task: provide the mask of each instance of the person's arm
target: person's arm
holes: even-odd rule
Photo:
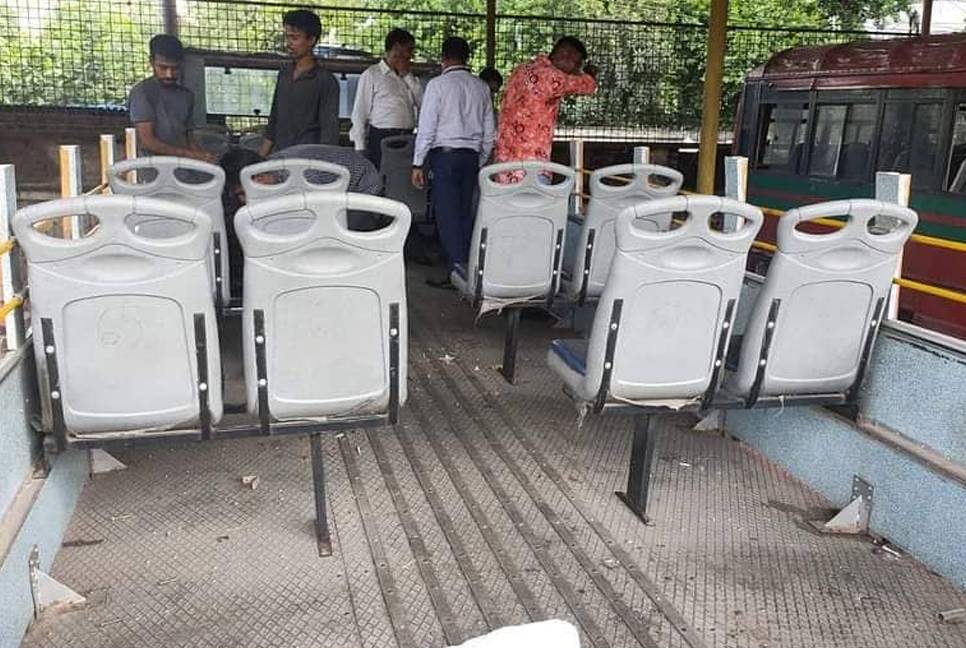
[[[481,143],[480,160],[480,166],[485,165],[489,159],[494,146],[496,137],[494,116],[492,102],[489,96],[489,90],[487,87],[486,92],[486,100],[484,104],[483,138]]]
[[[333,73],[321,69],[322,80],[320,101],[318,107],[318,120],[320,131],[320,139],[318,143],[339,146],[339,125],[340,85]]]
[[[585,95],[593,94],[597,90],[596,71],[591,65],[587,67],[596,74],[584,72],[577,74],[568,74],[551,65],[546,67],[549,72],[547,78],[547,82],[554,81],[546,86],[554,98],[572,94]]]
[[[187,131],[187,140],[189,149],[195,151],[197,158],[210,163],[216,163],[218,159],[217,155],[201,147],[194,138],[192,129]],[[194,94],[189,91],[190,95],[189,108],[188,115],[194,115]]]
[[[279,73],[273,95],[269,119],[263,134],[263,140],[258,153],[264,158],[270,154],[273,148],[276,135],[278,102],[278,94],[281,78],[285,71],[284,67]]]
[[[154,121],[140,121],[135,123],[139,147],[154,155],[181,157],[193,158],[205,161],[211,161],[211,154],[200,149],[181,147],[170,145],[157,138],[154,132]]]
[[[421,189],[425,187],[425,175],[422,168],[429,152],[433,147],[435,141],[441,98],[437,83],[431,82],[427,88],[419,115],[417,132],[414,146],[412,180],[414,186]]]
[[[360,76],[354,103],[351,121],[350,138],[356,151],[364,151],[366,147],[366,127],[371,109],[373,90],[371,67]]]

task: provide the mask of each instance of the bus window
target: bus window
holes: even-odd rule
[[[807,104],[782,105],[764,105],[762,122],[763,134],[758,153],[756,167],[762,169],[782,169],[793,173],[796,172],[803,148],[807,124],[808,108]]]
[[[946,180],[946,191],[958,193],[966,193],[966,104],[961,104],[956,107],[949,164]]]
[[[847,105],[822,105],[817,108],[815,136],[809,170],[809,175],[833,177],[845,180],[863,180],[867,178],[869,158],[875,126],[876,110],[874,104],[851,104]]]
[[[886,105],[881,133],[877,169],[881,171],[891,171],[912,174],[913,187],[929,187],[933,185],[935,174],[935,165],[938,143],[938,135],[941,110],[940,104],[895,103]]]
[[[845,120],[848,109],[848,105],[823,105],[816,108],[816,125],[809,170],[809,175],[835,177],[837,172],[839,156],[842,146],[842,138]]]

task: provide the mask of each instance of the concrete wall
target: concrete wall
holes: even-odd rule
[[[903,450],[897,449],[860,430],[857,426],[820,408],[788,408],[784,410],[733,411],[726,414],[728,432],[755,447],[840,507],[849,502],[853,475],[858,475],[875,486],[870,526],[873,532],[885,537],[960,586],[966,588],[966,488],[961,480],[947,476]],[[956,469],[966,468],[966,352],[910,336],[900,330],[882,327],[861,397],[862,416],[880,423],[952,461]]]
[[[25,353],[11,354],[0,361],[0,648],[14,648],[18,645],[32,618],[32,601],[29,582],[28,560],[32,547],[39,547],[42,569],[49,570],[61,543],[88,470],[86,452],[72,452],[52,459],[50,473],[34,472],[39,450],[37,436],[29,426],[28,416],[32,406],[34,373],[29,345]]]

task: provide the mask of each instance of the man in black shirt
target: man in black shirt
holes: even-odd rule
[[[339,85],[333,73],[321,68],[314,56],[314,48],[321,34],[321,22],[317,15],[307,10],[294,10],[285,14],[283,18],[287,48],[293,62],[284,66],[279,74],[272,104],[271,113],[260,152],[264,157],[274,150],[280,150],[296,144],[322,144],[339,145]]]

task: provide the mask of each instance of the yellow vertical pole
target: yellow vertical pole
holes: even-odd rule
[[[933,0],[923,0],[922,14],[920,32],[921,35],[929,35],[931,32],[931,25],[933,4]]]
[[[109,168],[115,164],[115,136],[111,134],[102,134],[100,137],[100,166],[101,172],[100,179],[100,183],[103,188],[102,193],[109,193],[108,187],[109,183]]]
[[[495,25],[496,21],[496,0],[486,0],[486,51],[485,55],[487,67],[495,67],[496,31]]]
[[[702,122],[699,154],[697,191],[702,194],[712,194],[714,189],[715,168],[719,126],[719,116],[721,104],[721,90],[726,39],[728,0],[712,0],[708,39],[708,49],[702,108]]]
[[[61,196],[65,198],[80,196],[82,183],[80,149],[79,145],[60,145],[59,150]],[[61,222],[63,238],[80,238],[82,233],[79,215],[73,215]]]
[[[125,129],[125,159],[130,160],[137,158],[137,132],[135,128],[130,127]],[[137,172],[135,171],[128,172],[126,180],[130,183],[137,183]]]

